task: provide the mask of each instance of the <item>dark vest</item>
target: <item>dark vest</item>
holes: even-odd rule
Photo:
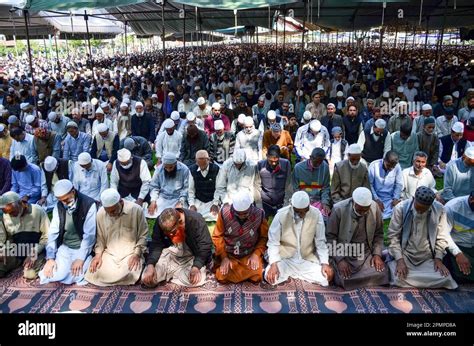
[[[83,228],[87,214],[92,205],[96,202],[91,198],[76,191],[77,195],[77,200],[76,209],[72,215],[74,225],[77,233],[82,240],[84,231]],[[57,205],[58,209],[59,221],[59,232],[57,240],[57,247],[59,247],[63,242],[65,232],[66,212],[67,212],[62,202],[58,201]]]
[[[445,163],[447,163],[451,160],[451,156],[454,145],[454,143],[452,139],[450,134],[440,138],[440,140],[443,146],[443,151],[441,154],[441,161]],[[458,158],[461,157],[464,153],[467,141],[465,141],[467,140],[463,138],[458,141],[457,149],[456,147]]]
[[[140,177],[141,158],[134,156],[132,160],[132,167],[128,169],[124,169],[118,162],[118,160],[115,161],[115,165],[119,175],[118,191],[123,199],[130,194],[135,198],[138,198],[142,184],[142,181]]]
[[[64,179],[69,179],[69,160],[61,159],[58,160],[59,164],[56,172],[59,180]],[[43,170],[45,175],[48,192],[51,192],[52,186],[52,180],[55,172],[47,172],[44,168],[44,163],[41,163],[41,167]]]
[[[288,160],[280,158],[280,165],[272,171],[268,170],[268,164],[266,160],[259,161],[257,165],[257,169],[261,179],[261,195],[262,201],[271,206],[274,207],[282,206],[284,202],[286,182],[288,174],[291,174],[291,165]]]
[[[383,158],[384,152],[384,145],[387,138],[388,132],[385,128],[383,134],[383,135],[379,137],[379,140],[377,141],[374,140],[372,135],[370,134],[371,128],[364,130],[365,138],[365,142],[364,147],[362,151],[362,157],[369,163],[379,159]]]
[[[345,138],[347,141],[349,145],[357,142],[359,134],[358,132],[361,122],[361,118],[357,116],[355,120],[354,121],[350,120],[350,118],[346,116],[343,117],[343,122],[345,130]]]
[[[212,201],[214,197],[214,193],[216,188],[216,178],[219,172],[219,167],[213,163],[209,163],[209,170],[207,176],[203,177],[200,171],[197,171],[198,167],[196,164],[191,165],[189,168],[194,180],[195,188],[195,194],[196,198],[202,202],[206,203]]]

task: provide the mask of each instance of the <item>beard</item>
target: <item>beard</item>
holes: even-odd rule
[[[165,178],[175,179],[174,178],[176,177],[177,173],[177,167],[176,167],[170,172],[166,170],[164,170]]]
[[[353,164],[349,161],[349,162],[351,169],[355,169],[359,168],[360,164],[360,161],[356,164],[355,165]]]

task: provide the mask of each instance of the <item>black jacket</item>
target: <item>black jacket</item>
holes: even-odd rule
[[[196,212],[186,209],[178,209],[179,211],[184,212],[185,218],[185,232],[186,236],[185,241],[189,247],[194,256],[193,266],[195,266],[200,269],[210,261],[211,257],[211,250],[212,242],[207,224],[202,216]],[[151,264],[155,265],[158,261],[164,249],[171,246],[172,244],[171,240],[163,233],[157,220],[155,224],[152,236],[152,240],[149,246],[149,255],[146,262],[147,265]]]

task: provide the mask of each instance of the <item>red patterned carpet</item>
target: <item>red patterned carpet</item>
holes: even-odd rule
[[[213,275],[209,275],[207,283],[201,288],[185,288],[169,283],[151,290],[143,289],[140,285],[100,288],[91,285],[81,286],[67,286],[60,284],[39,285],[37,281],[28,282],[21,277],[21,272],[17,271],[7,278],[0,280],[0,313],[47,313],[70,312],[99,313],[459,313],[474,312],[474,285],[462,286],[454,291],[443,290],[407,289],[379,287],[346,291],[335,287],[325,288],[298,280],[293,280],[277,286],[272,286],[266,283],[254,284],[250,283],[222,285],[216,282]]]

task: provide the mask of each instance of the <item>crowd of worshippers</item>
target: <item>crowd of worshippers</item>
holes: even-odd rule
[[[0,89],[0,205],[2,209],[0,271],[2,277],[22,266],[25,278],[66,284],[131,285],[139,282],[150,288],[166,280],[184,286],[203,286],[210,270],[221,283],[265,280],[273,285],[295,278],[326,286],[333,283],[347,289],[377,285],[455,289],[458,283],[473,281],[474,241],[474,91],[470,66],[446,60],[436,75],[431,68],[432,59],[374,63],[347,58],[345,54],[313,56],[307,52],[300,82],[291,50],[286,64],[275,64],[277,52],[269,49],[256,60],[219,60],[199,54],[183,62],[181,50],[169,52],[170,57],[180,57],[163,71],[147,55],[131,57],[138,65],[128,65],[119,58],[97,63],[99,67],[47,72],[33,84],[14,63],[6,69]],[[30,255],[5,256],[17,244],[37,244]],[[444,177],[443,190],[437,192],[435,177]],[[383,220],[390,221],[384,246]],[[150,238],[147,219],[156,219]],[[241,57],[245,54],[234,47],[227,51]],[[216,222],[212,235],[205,221]]]

